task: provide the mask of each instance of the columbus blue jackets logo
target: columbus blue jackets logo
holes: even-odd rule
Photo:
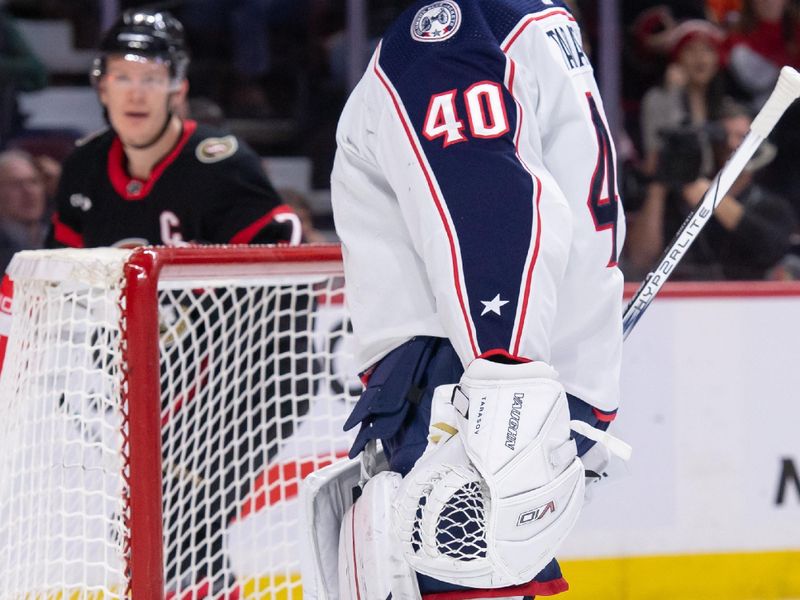
[[[437,42],[445,40],[453,36],[458,30],[461,24],[461,12],[458,4],[449,0],[442,0],[428,5],[420,9],[416,14],[411,26],[411,35],[415,40],[423,42]]]

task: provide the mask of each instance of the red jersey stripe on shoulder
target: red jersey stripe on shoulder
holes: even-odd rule
[[[569,12],[562,9],[555,9],[542,13],[528,16],[518,24],[511,34],[506,43],[502,45],[502,51],[507,52],[526,28],[532,23],[538,21],[557,16],[564,16],[569,20],[575,22],[576,20]]]
[[[400,101],[393,87],[388,81],[379,65],[381,47],[376,51],[373,66],[373,71],[389,95],[425,179],[443,224],[450,248],[454,282],[460,307],[467,331],[469,340],[473,355],[477,357],[480,353],[476,342],[472,324],[465,303],[462,291],[461,279],[459,273],[459,263],[455,245],[454,235],[450,227],[442,205],[442,200],[437,192],[433,182],[433,177],[422,158],[422,151],[418,146],[412,133],[412,128],[405,116],[401,107]]]
[[[287,205],[283,204],[273,209],[268,213],[250,224],[238,232],[231,238],[229,243],[234,244],[249,244],[261,230],[274,220],[278,214],[293,213],[293,210]]]
[[[54,239],[59,243],[72,248],[84,248],[85,244],[83,236],[67,225],[60,221],[58,213],[57,212],[52,214],[51,221],[53,225]]]
[[[150,192],[155,184],[166,169],[178,156],[197,127],[197,122],[187,119],[183,124],[183,130],[178,141],[171,151],[154,167],[149,178],[145,182],[130,177],[125,168],[124,150],[120,137],[114,136],[108,157],[108,176],[117,194],[124,199],[133,201],[145,198]],[[131,185],[134,181],[137,185]]]

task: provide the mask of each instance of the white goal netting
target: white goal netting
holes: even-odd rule
[[[359,391],[349,351],[349,323],[344,312],[341,267],[335,251],[302,249],[190,249],[151,250],[147,260],[135,262],[128,250],[45,251],[19,253],[10,269],[15,282],[12,329],[0,383],[0,599],[127,597],[136,589],[154,598],[301,598],[297,486],[304,475],[345,455],[350,441],[340,427]],[[153,294],[131,283],[131,277],[157,280]],[[153,556],[160,557],[162,583],[146,569]],[[157,344],[157,358],[147,361],[148,344]],[[155,555],[152,550],[159,535],[164,542]],[[149,508],[160,489],[162,500]],[[143,422],[156,424],[148,434]]]

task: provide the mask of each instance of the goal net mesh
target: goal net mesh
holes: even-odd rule
[[[129,368],[130,335],[127,319],[128,303],[149,301],[126,294],[124,272],[129,251],[28,252],[13,265],[15,284],[12,330],[0,384],[0,598],[125,597],[130,593],[131,557],[137,550],[137,531],[131,527],[131,476],[129,461],[132,444],[161,444],[161,481],[147,482],[151,490],[161,487],[164,593],[165,598],[300,598],[300,545],[298,487],[303,476],[345,455],[350,441],[340,428],[359,387],[345,375],[352,368],[349,346],[349,324],[342,305],[342,277],[326,272],[292,271],[291,263],[265,267],[258,275],[234,276],[214,265],[193,264],[191,276],[160,277],[156,301],[158,317],[149,335],[158,336],[159,362],[146,372]],[[128,393],[147,377],[157,377],[161,393],[149,409],[160,412],[160,441],[130,436]]]

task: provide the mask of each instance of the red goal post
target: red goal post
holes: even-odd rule
[[[349,321],[343,307],[343,277],[339,246],[293,247],[242,246],[34,251],[18,253],[9,270],[16,283],[12,327],[0,388],[0,598],[94,597],[177,598],[300,598],[297,487],[302,476],[346,454],[350,440],[340,426],[358,392],[349,345]]]

